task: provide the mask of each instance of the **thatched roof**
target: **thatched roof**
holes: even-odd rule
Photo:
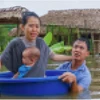
[[[24,36],[24,34],[21,30],[20,28],[15,28],[11,29],[11,31],[7,34],[10,36]]]
[[[17,6],[14,7],[6,8],[4,8],[0,9],[0,24],[5,24],[3,23],[8,24],[15,23],[13,24],[17,24],[20,23],[21,19],[21,13],[25,11],[27,11],[29,10],[23,7]]]
[[[100,29],[100,9],[73,9],[71,10],[57,10],[59,11],[55,10],[49,11],[48,14],[45,15],[41,17],[42,26],[43,25],[51,25],[49,24],[58,25],[63,25],[73,28],[77,27],[79,28],[83,28],[96,29]]]

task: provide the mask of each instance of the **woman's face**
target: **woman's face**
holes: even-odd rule
[[[27,40],[32,41],[36,39],[40,32],[40,22],[38,18],[32,16],[27,19],[27,23],[23,26],[22,27],[23,32],[24,31],[26,39],[29,39]]]

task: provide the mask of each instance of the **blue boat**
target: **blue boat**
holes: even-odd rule
[[[32,78],[26,78],[16,79],[12,79],[13,73],[11,72],[1,72],[0,75],[0,93],[4,95],[15,96],[45,96],[60,95],[64,95],[68,93],[69,91],[69,84],[62,82],[59,78],[58,80],[58,76],[65,72],[66,71],[54,70],[47,70],[46,73],[46,77]]]

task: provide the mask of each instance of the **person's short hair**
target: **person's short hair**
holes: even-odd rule
[[[27,12],[23,12],[22,15],[22,23],[24,26],[27,22],[27,19],[32,16],[37,18],[40,22],[41,25],[40,17],[34,12],[26,11]]]
[[[36,57],[38,60],[40,56],[40,50],[36,47],[29,47],[25,49],[24,52],[26,51],[30,51],[28,53],[29,56],[27,57],[31,58]]]
[[[79,40],[80,41],[85,42],[87,47],[87,50],[90,51],[90,43],[88,39],[81,37],[82,38],[78,38],[77,41],[76,39],[74,43]]]

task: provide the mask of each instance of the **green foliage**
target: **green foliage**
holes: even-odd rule
[[[48,32],[46,36],[43,38],[46,44],[49,46],[52,40],[52,33],[50,32]]]
[[[68,52],[72,50],[72,46],[68,45],[70,46],[64,46],[64,41],[62,41],[60,42],[55,44],[50,47],[51,50],[56,53],[64,53],[64,51],[68,51]]]
[[[64,51],[64,41],[62,41],[60,42],[55,44],[50,47],[51,50],[56,53],[63,53]]]
[[[51,32],[53,33],[53,31],[55,27],[54,25],[48,25],[46,28],[46,33]]]
[[[0,72],[7,71],[9,70],[4,66],[2,66],[2,69],[1,67]]]
[[[93,46],[92,39],[89,39],[90,45],[90,52],[92,55],[93,51]]]
[[[54,36],[52,36],[52,40],[50,45],[49,46],[53,45],[54,44],[58,43],[57,38]]]
[[[80,35],[79,28],[76,28],[77,37],[80,38]]]
[[[10,37],[8,36],[9,30],[12,30],[10,29],[16,26],[12,24],[13,25],[0,25],[0,53],[4,50],[6,46],[12,38],[13,37]]]
[[[3,28],[7,29],[9,31],[13,28],[18,26],[15,24],[6,24],[4,25],[0,25],[0,29]]]
[[[70,51],[72,50],[72,46],[68,45],[69,46],[64,46],[64,50],[69,52]]]
[[[67,28],[66,26],[62,26],[52,25],[48,25],[46,29],[46,32],[52,32],[53,34],[52,41],[50,42],[49,38],[50,38],[48,35],[48,39],[46,36],[46,41],[45,39],[47,45],[52,46],[50,47],[54,52],[59,53],[64,53],[65,50],[66,52],[69,51],[67,52],[71,51],[72,47],[70,46],[72,42],[72,37],[73,31],[75,32],[73,33],[77,33],[77,36],[79,36],[79,32],[78,28],[75,28],[74,30],[71,28]],[[65,42],[69,45],[68,46],[64,46],[64,41],[62,42],[58,42],[65,39],[63,38],[68,37],[66,39],[67,41]],[[62,38],[59,37],[60,35],[61,37]],[[55,36],[56,34],[56,38]]]
[[[61,26],[61,30],[67,37],[69,34],[69,28],[67,28],[63,26]]]

